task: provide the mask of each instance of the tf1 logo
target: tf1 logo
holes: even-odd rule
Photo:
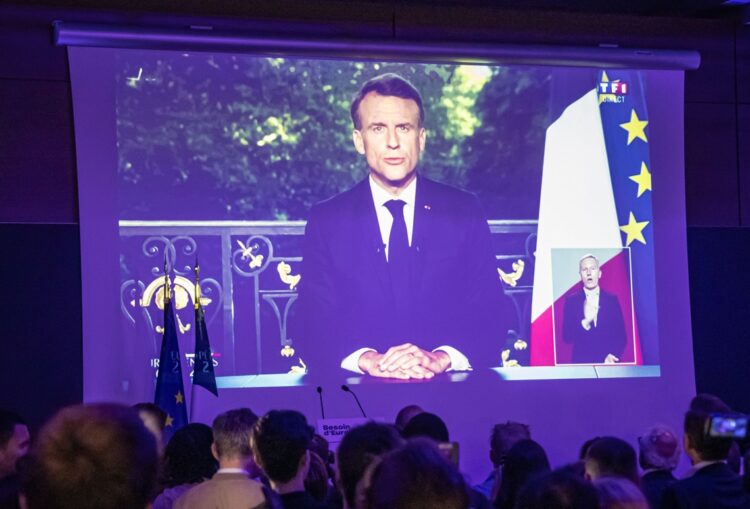
[[[599,83],[598,87],[599,91],[599,103],[624,103],[625,97],[628,93],[629,89],[628,83],[619,81],[604,81]]]
[[[629,90],[628,83],[624,82],[617,82],[614,81],[610,82],[599,82],[599,93],[602,94],[627,95]]]

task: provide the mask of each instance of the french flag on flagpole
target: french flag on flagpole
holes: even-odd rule
[[[619,71],[610,78],[605,71],[598,74],[598,83],[569,104],[547,130],[545,145],[531,313],[530,363],[533,367],[571,364],[571,345],[562,339],[564,301],[583,291],[577,261],[584,255],[593,254],[599,259],[601,272],[600,289],[617,298],[625,326],[626,346],[618,355],[620,365],[658,364],[652,224],[651,183],[644,77],[637,71]]]

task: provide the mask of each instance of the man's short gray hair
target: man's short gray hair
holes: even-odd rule
[[[213,422],[213,438],[218,456],[223,457],[249,457],[253,454],[250,445],[250,439],[252,428],[259,418],[249,408],[241,408],[225,412],[217,416]]]
[[[491,432],[490,443],[491,450],[495,451],[499,458],[503,459],[512,446],[521,440],[531,438],[530,430],[528,425],[511,421],[494,425]]]
[[[677,466],[680,455],[680,451],[679,440],[669,426],[657,425],[649,429],[643,436],[638,439],[640,452],[639,453],[639,461],[643,469],[658,469],[673,470]]]
[[[579,259],[579,268],[584,260],[589,259],[593,259],[596,263],[597,267],[600,267],[600,262],[598,258],[594,255],[590,253],[587,253]]]

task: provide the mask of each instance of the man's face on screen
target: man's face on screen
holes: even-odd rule
[[[371,91],[360,103],[358,112],[361,128],[353,132],[353,140],[357,151],[366,157],[371,175],[380,186],[395,194],[406,187],[416,175],[416,169],[420,154],[425,145],[425,130],[419,126],[419,107],[415,101],[392,96],[383,96]]]
[[[581,280],[585,288],[591,290],[597,288],[601,274],[599,269],[599,265],[597,260],[593,258],[585,258],[580,263],[580,272]]]

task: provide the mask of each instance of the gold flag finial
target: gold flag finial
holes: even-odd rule
[[[200,270],[197,257],[196,256],[195,267],[194,265],[195,279],[194,306],[195,310],[198,310],[200,306],[201,292],[199,274]]]
[[[166,308],[166,303],[171,300],[171,284],[170,279],[168,273],[168,267],[167,260],[165,254],[164,267],[165,282],[164,287],[164,296],[165,310]]]

